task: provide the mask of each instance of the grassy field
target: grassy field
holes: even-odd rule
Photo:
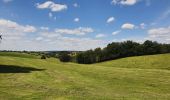
[[[27,58],[40,58],[40,56],[37,56],[25,53],[11,52],[13,53],[9,52],[0,52],[0,56],[5,56],[14,57]]]
[[[39,59],[39,57],[33,56],[25,56],[25,54],[17,54],[18,56],[12,53],[7,54],[0,53],[0,100],[170,100],[170,54],[154,55],[150,56],[132,57],[115,60],[96,64],[88,65],[83,65],[72,63],[60,63],[57,59],[51,58],[44,60]]]

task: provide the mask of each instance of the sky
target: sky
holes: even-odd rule
[[[170,0],[0,0],[0,34],[3,38],[0,42],[0,50],[16,50],[41,51],[64,50],[84,50],[93,49],[99,47],[104,48],[108,43],[115,42],[119,42],[128,40],[132,40],[141,43],[147,40],[157,41],[161,43],[170,43]]]

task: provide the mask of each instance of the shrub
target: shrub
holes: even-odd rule
[[[46,59],[46,57],[47,56],[43,55],[42,54],[41,59]]]
[[[71,60],[71,56],[66,52],[63,52],[59,54],[59,60],[62,62],[69,62]]]

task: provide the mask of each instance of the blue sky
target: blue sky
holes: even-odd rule
[[[142,42],[148,39],[151,40],[166,43],[170,43],[170,0],[0,0],[0,32],[3,36],[0,46],[0,50],[83,50],[92,49],[98,47],[103,47],[112,42],[131,40],[139,42]]]

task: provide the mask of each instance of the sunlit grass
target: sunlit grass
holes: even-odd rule
[[[87,65],[83,65],[72,63],[61,63],[56,58],[52,58],[45,60],[40,60],[42,59],[28,57],[0,56],[0,65],[7,65],[25,67],[29,67],[37,69],[45,69],[43,70],[32,71],[29,73],[0,73],[0,98],[4,100],[23,100],[28,99],[28,100],[32,99],[39,100],[65,100],[69,99],[76,100],[83,100],[81,99],[90,100],[170,100],[170,70],[169,72],[170,64],[170,54],[164,54],[162,55],[145,56],[137,57],[133,57],[120,59],[101,63],[97,64]]]

